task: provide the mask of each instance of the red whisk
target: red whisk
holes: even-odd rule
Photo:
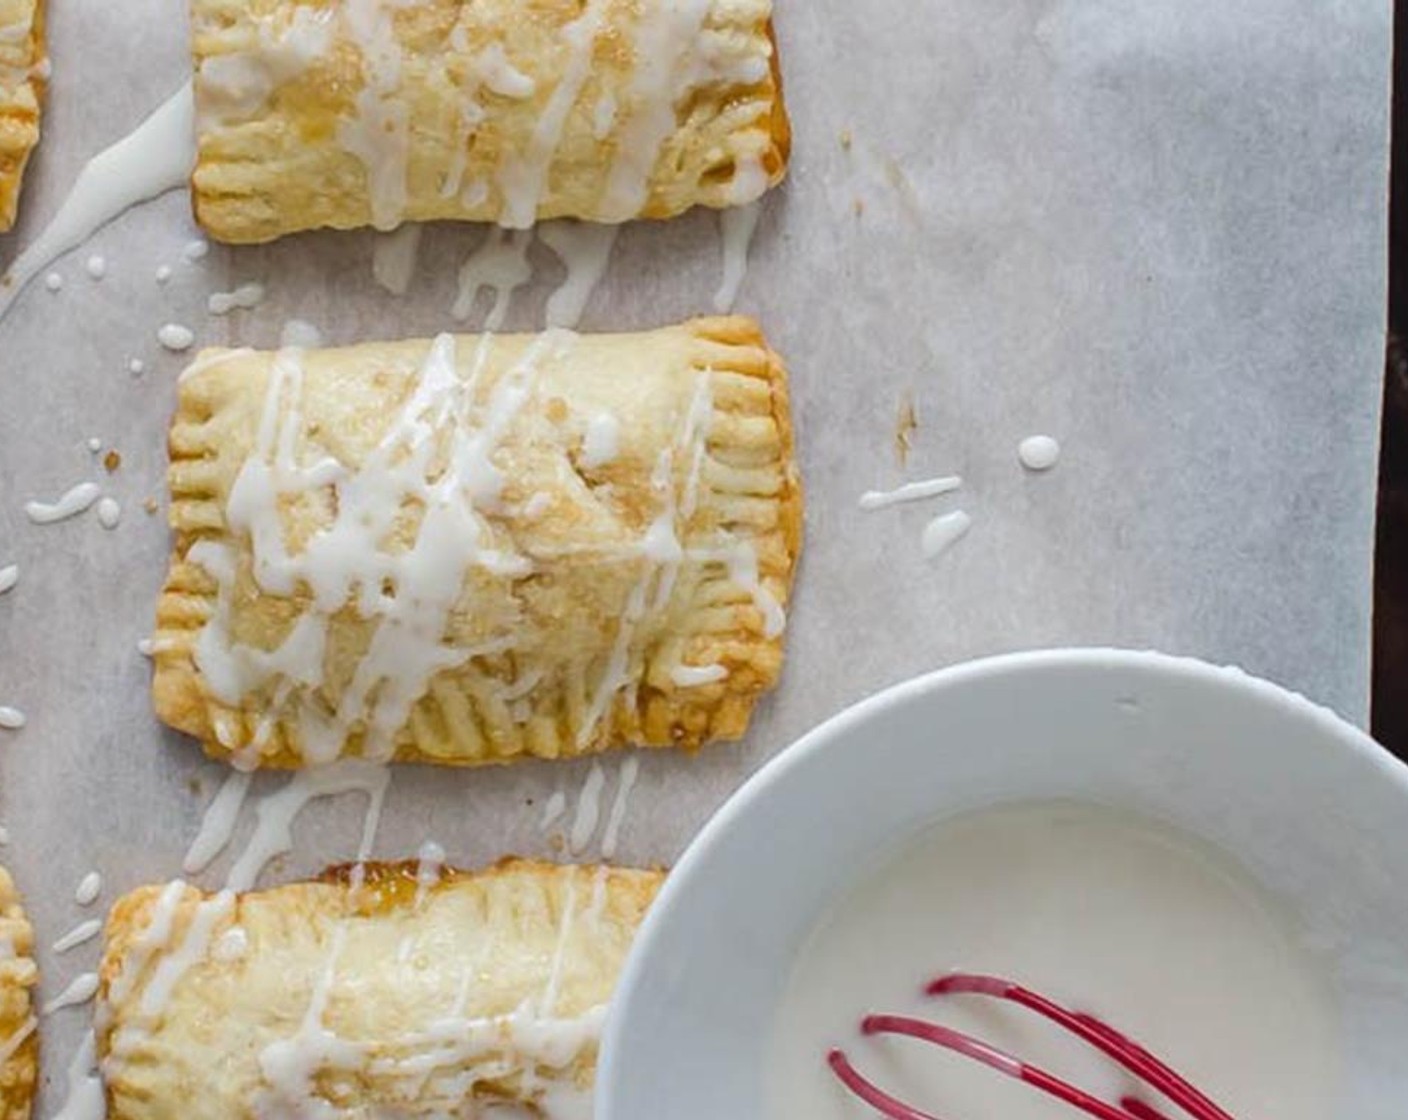
[[[1230,1115],[1140,1045],[1091,1015],[1075,1012],[1013,982],[983,975],[953,974],[935,980],[924,990],[931,996],[964,994],[994,997],[1023,1006],[1082,1039],[1152,1087],[1194,1120],[1234,1120]],[[904,1016],[874,1014],[866,1017],[860,1025],[863,1035],[898,1034],[925,1041],[976,1060],[1005,1075],[1020,1080],[1101,1120],[1172,1120],[1137,1097],[1124,1096],[1116,1107],[1046,1072],[967,1034],[943,1026]],[[826,1060],[836,1075],[851,1092],[890,1120],[936,1120],[940,1118],[901,1102],[861,1075],[839,1048],[831,1050]]]

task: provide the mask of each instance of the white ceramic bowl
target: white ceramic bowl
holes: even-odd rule
[[[759,1120],[763,1115],[763,1070],[775,1005],[801,943],[831,903],[878,854],[935,821],[958,812],[1035,799],[1081,799],[1156,817],[1219,846],[1298,914],[1312,943],[1329,961],[1348,1043],[1348,1084],[1337,1116],[1359,1120],[1403,1120],[1408,1105],[1408,769],[1339,718],[1291,693],[1233,670],[1159,655],[1101,650],[1065,650],[1006,656],[959,666],[897,686],[844,712],[806,736],[755,775],[706,826],[675,869],[640,934],[621,982],[604,1042],[597,1088],[597,1120]]]

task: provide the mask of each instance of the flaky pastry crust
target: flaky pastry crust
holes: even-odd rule
[[[45,53],[43,0],[0,0],[0,232],[9,230],[15,222],[23,178],[30,155],[39,141],[41,104],[47,76],[47,63]]]
[[[37,1077],[39,1047],[33,993],[39,973],[33,958],[33,933],[22,907],[12,878],[4,868],[0,868],[0,1120],[29,1120]]]

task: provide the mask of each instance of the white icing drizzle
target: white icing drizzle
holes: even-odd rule
[[[636,60],[624,98],[630,109],[617,131],[615,152],[602,201],[603,214],[607,221],[623,222],[639,215],[647,200],[650,180],[663,144],[678,127],[676,107],[680,100],[708,75],[699,46],[705,21],[714,0],[676,0],[672,3],[643,6],[633,28],[632,52]]]
[[[19,730],[27,725],[27,717],[24,712],[14,706],[0,706],[0,729],[9,730]]]
[[[224,316],[237,309],[248,310],[255,308],[264,301],[266,294],[265,286],[258,282],[248,282],[237,287],[231,291],[212,293],[208,298],[207,305],[209,313],[216,316]]]
[[[178,946],[163,953],[144,986],[136,1010],[138,1023],[153,1024],[160,1019],[177,985],[190,969],[203,961],[209,952],[215,926],[233,912],[236,900],[235,891],[227,889],[197,904]]]
[[[717,664],[694,666],[680,664],[671,669],[672,682],[681,687],[696,687],[719,682],[728,678],[728,671],[724,666]]]
[[[96,1041],[94,1032],[90,1030],[86,1034],[70,1062],[66,1077],[66,1095],[63,1103],[51,1120],[103,1120],[106,1113],[106,1101],[102,1082],[96,1071]]]
[[[135,130],[88,162],[53,220],[40,236],[12,263],[0,281],[0,318],[25,286],[60,255],[82,244],[96,231],[134,205],[185,186],[194,160],[194,118],[191,88],[189,81]]]
[[[0,595],[10,592],[19,583],[19,568],[17,564],[10,564],[0,568]]]
[[[458,292],[451,309],[452,316],[459,321],[466,321],[472,313],[481,291],[487,290],[493,298],[492,306],[484,325],[486,331],[496,331],[504,324],[514,292],[532,281],[532,268],[527,256],[532,240],[532,232],[491,227],[482,243],[466,257],[458,273]]]
[[[720,285],[715,294],[713,304],[716,311],[726,313],[733,309],[747,271],[749,250],[761,215],[761,202],[755,202],[744,206],[723,210],[719,216],[721,239],[722,271]]]
[[[783,632],[786,626],[786,613],[777,599],[761,582],[756,550],[747,542],[737,542],[732,548],[727,550],[722,557],[727,566],[731,580],[747,591],[764,619],[764,632],[766,637],[775,638]]]
[[[101,873],[96,870],[91,870],[83,876],[75,889],[74,900],[80,906],[90,906],[100,895],[103,883]]]
[[[413,908],[419,910],[424,904],[431,890],[441,879],[446,859],[446,850],[433,840],[428,840],[419,847],[415,876],[417,886]]]
[[[610,0],[587,0],[580,16],[562,29],[561,35],[569,53],[559,80],[536,123],[525,150],[507,155],[497,168],[496,179],[503,196],[503,205],[498,224],[509,229],[526,230],[535,224],[539,205],[546,191],[549,167],[561,141],[567,120],[591,72],[592,57],[597,37],[605,25]]]
[[[959,510],[941,516],[931,521],[924,531],[921,540],[922,552],[926,559],[935,559],[949,549],[967,534],[972,524],[971,518],[966,512]]]
[[[608,816],[601,846],[601,852],[604,859],[610,860],[615,856],[621,827],[624,821],[631,793],[639,776],[639,758],[631,754],[623,762],[620,769],[615,797]]]
[[[859,503],[861,510],[874,511],[900,504],[924,500],[955,491],[962,487],[962,479],[955,476],[947,476],[907,484],[890,491],[868,491],[861,496]]]
[[[567,808],[567,796],[562,790],[557,790],[549,798],[545,806],[542,818],[540,822],[540,829],[545,832],[564,816]]]
[[[466,379],[457,374],[454,337],[442,335],[433,342],[409,401],[355,475],[329,459],[302,466],[295,461],[295,439],[301,427],[302,366],[297,352],[282,351],[274,361],[256,446],[232,487],[226,516],[233,531],[250,534],[255,580],[269,593],[285,595],[307,585],[314,601],[280,648],[267,652],[233,644],[228,627],[229,598],[234,574],[231,552],[213,541],[196,544],[189,557],[215,575],[220,587],[215,614],[197,640],[196,658],[217,696],[232,703],[275,676],[290,686],[269,708],[273,718],[292,690],[291,682],[310,684],[320,681],[329,619],[349,602],[380,623],[330,718],[303,704],[297,710],[307,760],[316,764],[339,756],[354,726],[363,734],[362,752],[371,759],[389,759],[412,708],[437,672],[510,647],[511,635],[472,648],[452,649],[439,640],[462,591],[467,566],[510,578],[532,572],[527,559],[491,548],[477,506],[496,507],[503,480],[491,457],[515,416],[533,395],[539,361],[550,351],[562,353],[575,337],[551,331],[535,340],[516,364],[493,384],[476,423],[449,423],[476,409],[476,392],[491,341],[482,338]],[[336,495],[334,521],[314,534],[300,554],[290,556],[283,542],[279,498],[332,485]],[[425,510],[414,542],[402,552],[384,553],[381,542],[401,514],[405,498],[420,500]],[[428,480],[430,458],[443,451],[446,468],[437,480]]]
[[[190,265],[203,260],[208,256],[210,249],[209,243],[205,239],[198,238],[187,242],[182,251],[182,260]]]
[[[575,855],[584,852],[597,830],[601,814],[601,797],[606,779],[600,764],[594,761],[579,796],[574,820],[569,835],[569,850]]]
[[[196,874],[208,867],[229,844],[252,782],[252,773],[231,769],[218,792],[207,807],[199,830],[184,858],[182,868],[186,874]]]
[[[96,281],[102,280],[107,275],[107,262],[105,258],[97,253],[88,257],[85,263],[85,270],[90,278]]]
[[[118,525],[121,518],[121,507],[117,500],[110,497],[103,497],[97,503],[95,512],[97,519],[102,527],[107,530],[114,530]]]
[[[332,42],[332,21],[336,10],[299,6],[294,9],[287,27],[277,34],[267,19],[259,20],[257,43],[250,49],[203,58],[196,76],[200,97],[200,125],[204,128],[247,118],[259,110],[278,86],[299,76],[312,63],[326,54]]]
[[[377,234],[373,246],[373,276],[377,283],[388,292],[398,296],[404,295],[408,289],[415,270],[424,227],[418,223],[405,223],[392,232]]]
[[[619,419],[612,413],[603,411],[592,416],[588,421],[580,457],[580,464],[587,469],[599,468],[616,459],[619,454],[621,427]]]
[[[29,519],[36,524],[53,524],[79,515],[92,506],[99,496],[100,490],[97,484],[92,482],[83,482],[73,486],[54,502],[50,503],[33,500],[25,503],[24,510]]]
[[[253,888],[261,872],[270,860],[293,849],[292,823],[311,800],[355,791],[364,792],[368,798],[368,807],[357,857],[357,864],[365,863],[370,854],[391,775],[391,768],[361,759],[344,759],[337,762],[295,774],[282,789],[262,800],[256,809],[257,824],[245,850],[233,866],[227,880],[227,888],[234,891],[245,891]]]
[[[231,926],[215,942],[211,950],[211,957],[218,961],[228,963],[241,959],[247,954],[249,946],[248,936],[243,926]]]
[[[103,922],[97,918],[84,921],[56,940],[52,947],[54,953],[63,954],[90,941],[101,933]]]
[[[195,340],[194,332],[189,328],[181,324],[173,323],[168,323],[159,328],[156,336],[159,343],[166,349],[173,352],[182,352],[190,348]]]
[[[324,344],[322,333],[315,325],[301,319],[290,319],[284,323],[280,335],[280,346],[284,348],[317,348]]]
[[[1031,471],[1038,472],[1048,471],[1057,465],[1061,452],[1060,444],[1056,439],[1045,435],[1034,435],[1023,440],[1018,446],[1018,456],[1022,466]]]
[[[88,1002],[96,995],[99,984],[98,974],[91,972],[84,972],[75,977],[65,989],[42,1007],[40,1015],[46,1017],[58,1011],[71,1007],[79,1006]]]
[[[536,228],[539,238],[558,258],[564,266],[566,274],[562,283],[549,297],[546,308],[546,321],[549,326],[576,328],[592,295],[606,271],[619,231],[619,226],[565,221],[542,223]]]
[[[343,26],[361,51],[365,84],[355,95],[355,115],[338,123],[338,140],[344,149],[359,159],[365,170],[373,228],[384,231],[395,229],[404,219],[408,195],[407,177],[410,151],[410,107],[400,95],[403,56],[392,24],[394,8],[408,7],[408,0],[346,0],[341,9]]]

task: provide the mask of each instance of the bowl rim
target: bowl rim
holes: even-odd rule
[[[1218,665],[1201,659],[1146,650],[1093,646],[1027,650],[981,657],[926,672],[884,688],[832,714],[791,742],[750,775],[703,825],[670,870],[634,940],[613,996],[599,1051],[593,1112],[601,1120],[619,1120],[615,1072],[629,1016],[625,1012],[641,984],[646,953],[675,898],[690,889],[695,869],[709,859],[716,841],[792,770],[843,741],[847,733],[877,713],[925,693],[957,686],[973,678],[1054,667],[1148,669],[1172,678],[1243,692],[1247,697],[1288,710],[1377,771],[1408,800],[1408,766],[1350,721],[1302,694],[1229,665]]]

